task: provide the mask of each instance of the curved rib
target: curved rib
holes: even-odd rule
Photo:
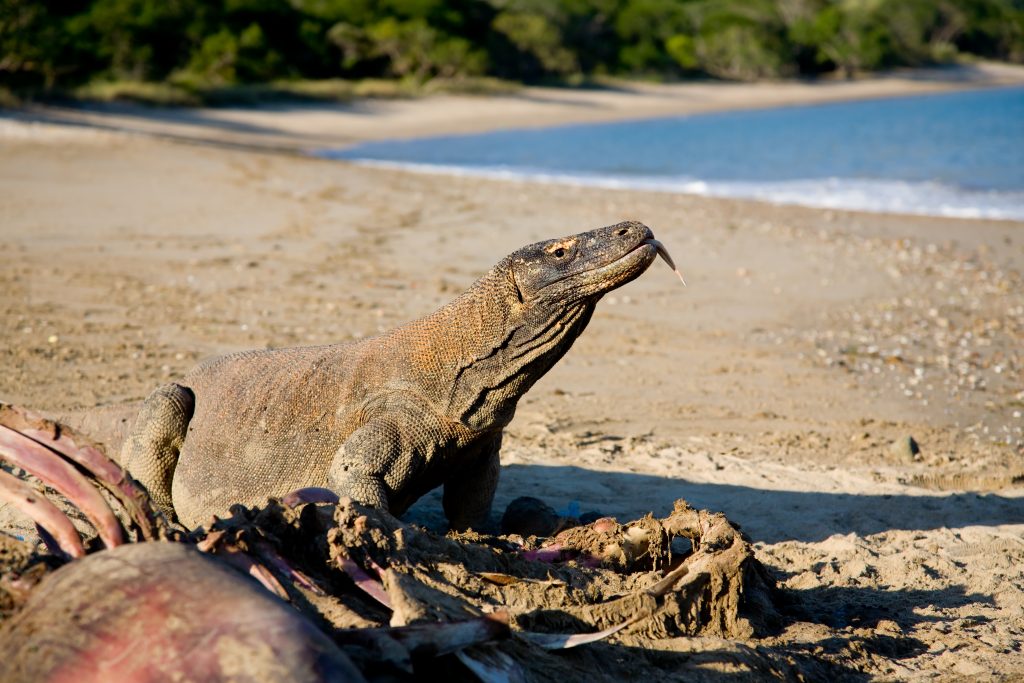
[[[0,425],[0,457],[34,475],[46,484],[62,494],[85,514],[95,527],[105,546],[111,548],[124,543],[124,534],[120,523],[100,494],[81,473],[59,455],[30,438],[11,428]]]
[[[44,497],[29,486],[23,481],[0,469],[0,499],[20,510],[56,541],[58,548],[51,548],[52,551],[60,551],[73,558],[84,557],[85,551],[80,537],[69,519]]]
[[[122,468],[115,461],[91,444],[82,442],[87,441],[65,426],[17,406],[0,403],[0,424],[16,431],[59,453],[92,474],[98,482],[119,500],[145,540],[155,540],[157,536],[157,515],[152,506],[147,492]]]

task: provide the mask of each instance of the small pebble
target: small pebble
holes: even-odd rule
[[[919,445],[912,436],[908,435],[898,439],[891,444],[889,450],[892,455],[902,462],[913,462],[920,451]]]
[[[559,524],[560,518],[557,512],[553,508],[537,498],[525,496],[513,500],[508,506],[501,520],[501,529],[503,534],[517,534],[525,537],[532,536],[546,537],[551,535]]]

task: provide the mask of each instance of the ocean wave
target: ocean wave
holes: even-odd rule
[[[423,173],[485,178],[507,181],[535,183],[557,183],[576,186],[680,193],[704,196],[755,200],[764,202],[841,210],[979,219],[1024,220],[1024,191],[974,190],[936,181],[920,182],[883,179],[829,178],[770,181],[707,180],[683,176],[609,175],[577,173],[561,173],[542,170],[492,166],[465,166],[386,161],[345,156],[345,160],[362,165]],[[339,156],[325,150],[317,155],[335,158]]]

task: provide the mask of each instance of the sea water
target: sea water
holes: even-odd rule
[[[978,218],[1024,220],[1024,87],[1013,87],[886,99],[704,114],[667,118],[518,130],[367,143],[345,149],[317,151],[321,156],[418,171],[529,181],[676,192],[840,209]]]

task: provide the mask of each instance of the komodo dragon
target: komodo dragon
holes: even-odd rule
[[[588,323],[597,302],[604,294],[640,276],[660,253],[674,270],[670,257],[648,227],[636,221],[529,245],[507,256],[459,297],[432,314],[374,338],[343,344],[240,352],[208,360],[187,373],[182,381],[161,386],[146,401],[122,449],[122,463],[149,491],[157,504],[191,529],[237,502],[253,506],[301,487],[326,487],[338,494],[400,514],[423,494],[444,483],[443,508],[454,530],[479,525],[487,519],[498,480],[501,436],[523,394],[567,352]]]

